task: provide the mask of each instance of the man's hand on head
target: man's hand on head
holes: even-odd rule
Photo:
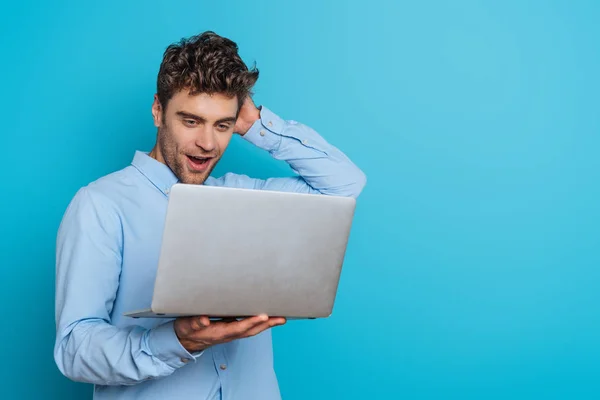
[[[260,111],[255,105],[251,97],[247,96],[241,108],[234,128],[234,132],[238,134],[243,136],[249,130],[256,120],[260,119]]]
[[[218,344],[225,343],[235,340],[256,335],[268,329],[276,326],[285,324],[286,318],[269,318],[266,314],[239,320],[235,320],[211,321],[207,316],[194,317],[176,318],[174,326],[175,332],[180,342],[185,349],[190,352],[197,352]]]

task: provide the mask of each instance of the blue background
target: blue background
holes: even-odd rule
[[[600,98],[600,7],[596,1],[409,1],[328,2],[316,1],[296,2],[105,1],[101,2],[3,2],[0,14],[1,138],[2,170],[0,301],[4,314],[0,336],[0,399],[35,399],[90,398],[91,387],[70,382],[59,374],[51,357],[54,338],[54,239],[64,209],[79,186],[129,164],[135,149],[150,150],[155,136],[150,110],[163,48],[182,37],[210,29],[236,40],[247,63],[256,61],[261,73],[255,99],[287,119],[296,119],[313,127],[352,158],[370,178],[359,204],[333,317],[325,321],[291,323],[275,332],[276,368],[285,399],[376,398],[433,399],[600,399]],[[217,173],[231,171],[261,177],[288,175],[291,170],[240,140],[234,140]]]

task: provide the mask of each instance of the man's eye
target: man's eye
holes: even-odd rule
[[[229,129],[229,125],[224,125],[222,124],[218,126],[218,129],[222,131],[225,131]]]
[[[184,123],[189,126],[194,126],[198,123],[196,122],[198,121],[192,120],[187,119],[189,120],[184,120]]]

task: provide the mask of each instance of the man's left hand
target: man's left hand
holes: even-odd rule
[[[241,108],[234,128],[234,132],[243,136],[249,130],[256,120],[260,119],[260,111],[255,105],[251,97],[247,96]]]

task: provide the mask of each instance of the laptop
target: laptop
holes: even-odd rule
[[[355,209],[355,199],[348,197],[195,185],[178,183],[173,186],[170,193],[152,300],[149,309],[127,312],[126,316],[137,318],[169,318],[204,315],[214,318],[242,318],[263,313],[273,317],[300,319],[326,318],[332,314]]]

